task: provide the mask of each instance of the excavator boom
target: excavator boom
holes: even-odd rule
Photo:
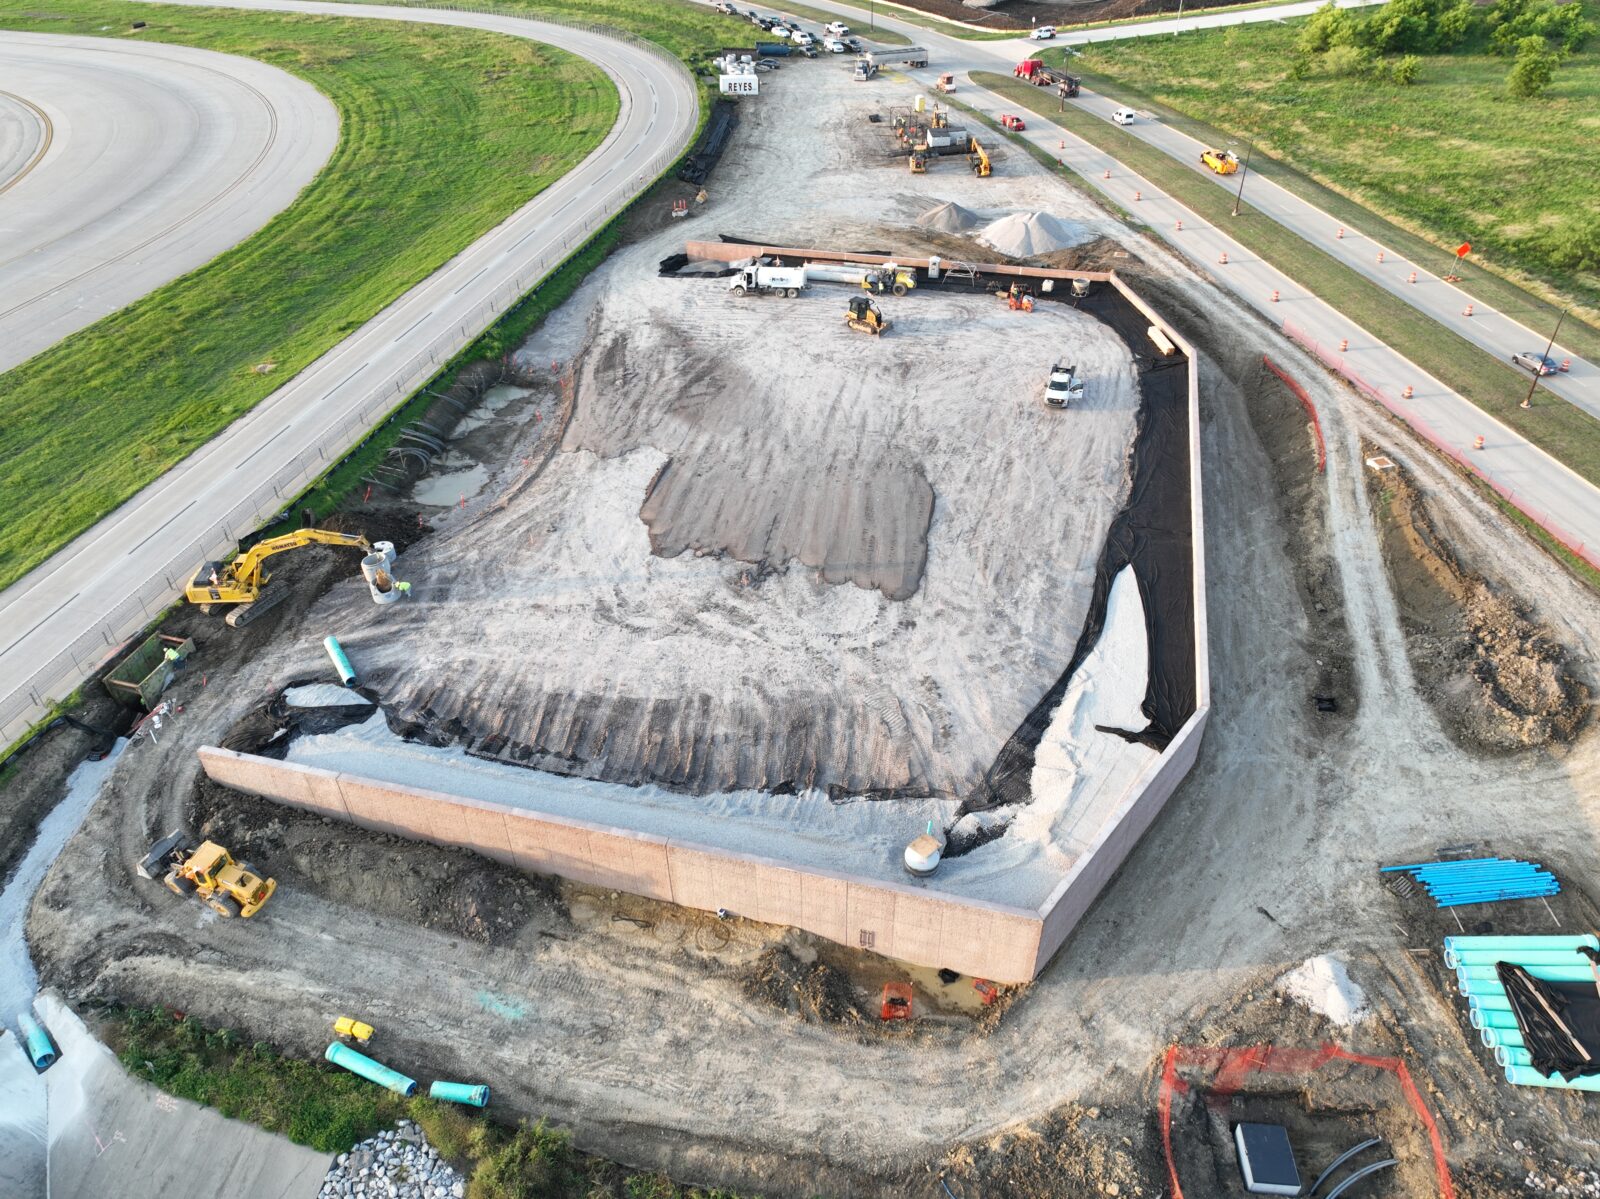
[[[365,536],[312,528],[303,528],[280,536],[260,541],[228,563],[210,562],[201,566],[185,590],[186,599],[195,604],[257,604],[270,577],[264,566],[266,560],[277,554],[316,544],[356,548],[369,553],[372,548]],[[235,625],[243,622],[230,616],[229,623]]]

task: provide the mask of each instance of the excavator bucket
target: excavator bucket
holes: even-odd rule
[[[145,857],[136,867],[141,878],[150,879],[164,878],[169,867],[186,855],[195,847],[192,838],[181,830],[177,830],[154,843]]]

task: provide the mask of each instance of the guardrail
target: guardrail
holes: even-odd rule
[[[1403,409],[1380,388],[1370,384],[1350,367],[1342,352],[1319,342],[1306,331],[1286,319],[1282,327],[1284,334],[1309,351],[1327,368],[1342,377],[1358,391],[1383,407],[1397,420],[1405,425],[1468,473],[1484,482],[1501,498],[1521,512],[1566,550],[1590,566],[1600,569],[1600,546],[1592,550],[1544,510],[1533,506],[1514,489],[1496,480],[1493,472],[1482,465],[1469,449],[1455,445],[1412,411]]]
[[[642,172],[648,181],[629,198],[606,205],[565,238],[561,250],[529,264],[527,272],[485,298],[462,323],[380,378],[357,413],[332,423],[317,436],[315,443],[220,517],[207,534],[186,545],[115,607],[95,618],[88,628],[54,656],[34,668],[0,699],[0,750],[20,742],[62,700],[119,653],[179,597],[188,577],[206,561],[222,559],[248,534],[291,508],[296,498],[363,443],[413,395],[443,371],[457,355],[525,297],[532,294],[558,268],[677,162],[687,148],[657,155]],[[425,8],[507,17],[577,29],[626,42],[676,67],[692,83],[695,79],[681,61],[647,39],[603,25],[530,16],[488,6],[416,5]]]

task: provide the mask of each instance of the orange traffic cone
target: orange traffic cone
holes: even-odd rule
[[[1228,256],[1226,251],[1223,251],[1219,256],[1218,263],[1225,265],[1228,261]]]
[[[1474,438],[1473,449],[1481,450],[1485,448],[1485,438],[1481,435]]]
[[[1473,305],[1470,303],[1466,305],[1463,311],[1463,315],[1469,317],[1473,316]]]

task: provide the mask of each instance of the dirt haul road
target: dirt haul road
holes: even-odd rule
[[[1214,717],[1196,769],[1068,945],[989,1036],[937,1015],[893,1038],[801,1021],[744,998],[737,980],[766,942],[760,928],[715,926],[586,894],[564,907],[461,856],[302,819],[257,801],[202,795],[200,815],[236,831],[284,880],[263,925],[216,921],[131,877],[148,840],[188,814],[194,754],[261,699],[274,662],[265,643],[235,650],[219,630],[207,647],[210,686],[188,676],[175,697],[187,706],[156,745],[136,746],[43,888],[29,927],[43,976],[76,996],[164,1001],[316,1054],[331,1012],[357,1009],[384,1028],[388,1058],[418,1074],[471,1075],[493,1085],[505,1111],[544,1112],[577,1128],[579,1143],[627,1160],[777,1195],[934,1193],[928,1169],[959,1143],[1071,1105],[1129,1112],[1127,1153],[1150,1158],[1154,1076],[1161,1053],[1313,953],[1339,952],[1380,1006],[1378,1028],[1402,1028],[1430,1047],[1409,1064],[1437,1105],[1458,1167],[1503,1153],[1505,1087],[1421,983],[1375,865],[1482,838],[1520,854],[1559,850],[1563,877],[1581,881],[1600,868],[1595,819],[1596,738],[1589,733],[1572,748],[1490,757],[1462,750],[1447,734],[1410,661],[1361,478],[1359,433],[1393,433],[1222,293],[1129,231],[1150,290],[1210,355],[1201,366]],[[1600,603],[1421,456],[1415,468],[1459,537],[1576,650],[1586,676],[1600,648]],[[884,194],[972,201],[957,176],[905,178],[902,166],[838,162],[823,170],[802,158],[788,171],[728,188],[722,224],[756,222],[774,193],[811,187],[858,208],[857,238],[915,246],[911,209]],[[1319,479],[1299,416],[1268,458],[1262,432],[1293,399],[1261,382],[1263,350],[1303,381],[1319,406],[1329,442],[1328,476]],[[800,69],[773,78],[731,150],[732,160],[795,120],[813,121],[817,97]],[[1058,215],[1088,216],[1082,198],[1017,154],[1002,154],[988,204],[1034,203],[1043,194]],[[1588,1157],[1558,1098],[1517,1093],[1514,1108],[1553,1148]],[[577,345],[605,278],[589,284],[535,340],[535,350]],[[270,640],[280,650],[313,630],[288,610]],[[847,217],[838,206],[805,227],[821,236]],[[1318,714],[1310,695],[1331,686],[1341,710]],[[1360,1050],[1377,1034],[1358,1028],[1340,1038]],[[986,1194],[1038,1194],[1001,1181]],[[853,110],[835,121],[840,131],[862,124]]]

